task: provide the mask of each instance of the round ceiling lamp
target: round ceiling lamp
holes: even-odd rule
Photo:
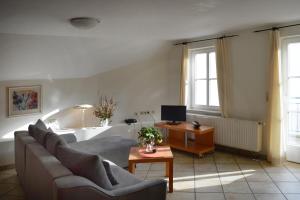
[[[69,20],[72,25],[77,28],[84,29],[90,29],[94,27],[99,23],[100,23],[100,20],[95,18],[89,17],[74,17],[76,18],[72,18]]]

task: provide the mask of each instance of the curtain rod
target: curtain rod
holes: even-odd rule
[[[255,33],[267,31],[272,30],[277,30],[283,28],[291,27],[295,26],[299,26],[300,24],[294,24],[290,25],[282,26],[275,27],[264,29],[254,31]]]
[[[227,35],[229,36],[223,35],[225,36],[211,38],[198,40],[183,42],[174,44],[175,46],[178,45],[186,45],[186,44],[198,42],[205,41],[213,40],[218,39],[229,38],[238,36],[240,35]]]

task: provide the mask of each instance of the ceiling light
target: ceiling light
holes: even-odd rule
[[[100,20],[95,18],[89,17],[74,17],[76,18],[72,18],[69,20],[72,25],[77,28],[84,29],[90,29],[94,27],[99,23],[100,23]]]

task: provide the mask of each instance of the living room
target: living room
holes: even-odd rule
[[[77,143],[83,143],[101,135],[120,137],[133,140],[138,142],[138,135],[142,127],[153,127],[162,120],[162,105],[186,105],[186,120],[190,125],[194,120],[200,123],[200,131],[206,126],[214,128],[214,152],[193,153],[171,148],[174,158],[173,192],[169,192],[170,180],[163,175],[165,164],[137,164],[134,176],[144,181],[156,179],[165,181],[165,196],[161,195],[161,199],[300,199],[300,161],[298,149],[298,102],[297,81],[300,49],[299,2],[294,0],[280,1],[257,0],[253,1],[192,0],[183,2],[177,1],[121,1],[109,2],[92,0],[83,2],[71,0],[55,1],[11,1],[2,1],[0,9],[0,42],[1,46],[0,61],[0,170],[0,199],[32,199],[39,196],[27,194],[36,192],[20,176],[15,161],[15,132],[27,130],[30,124],[34,124],[40,119],[57,134],[74,133]],[[36,109],[15,110],[13,95],[19,91],[33,91],[38,97]],[[115,107],[107,125],[103,125],[94,111],[105,98],[114,100]],[[83,192],[77,198],[104,199],[100,197],[85,196]],[[195,62],[202,63],[203,71],[197,71]],[[142,192],[141,196],[128,198],[151,198]],[[165,140],[165,128],[158,128]],[[127,125],[124,119],[134,119]],[[122,170],[128,171],[128,166],[121,166]],[[187,140],[194,140],[193,136],[188,135]]]

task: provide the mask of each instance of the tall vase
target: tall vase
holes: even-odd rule
[[[101,119],[100,122],[100,127],[105,127],[109,125],[109,119]]]

